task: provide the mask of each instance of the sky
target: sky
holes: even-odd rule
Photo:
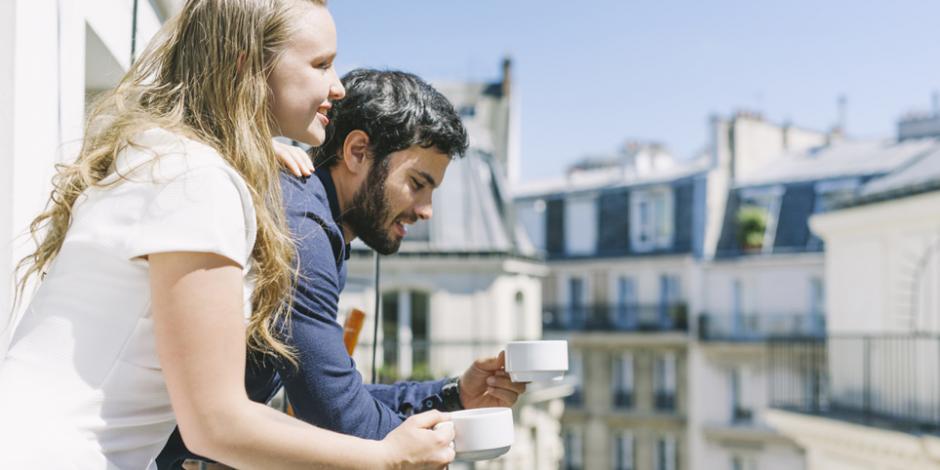
[[[708,120],[711,115],[729,116],[737,110],[759,111],[768,120],[824,131],[838,122],[837,100],[840,95],[847,97],[846,130],[851,138],[891,138],[899,116],[911,111],[930,111],[932,93],[940,90],[940,1],[807,0],[749,1],[716,0],[680,1],[589,0],[562,2],[519,0],[439,0],[353,1],[332,0],[329,5],[339,30],[337,68],[341,72],[364,66],[411,71],[431,81],[498,81],[503,56],[513,59],[513,83],[521,105],[522,181],[529,181],[562,175],[566,166],[584,155],[611,154],[629,139],[661,141],[679,158],[691,158],[708,143]]]

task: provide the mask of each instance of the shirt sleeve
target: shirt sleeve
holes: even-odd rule
[[[143,187],[139,192],[144,199],[139,221],[127,243],[127,256],[131,259],[156,253],[179,251],[213,253],[229,258],[243,267],[247,265],[251,251],[255,224],[253,211],[247,189],[238,177],[220,166],[204,166],[187,170],[165,181],[157,183],[134,183]]]

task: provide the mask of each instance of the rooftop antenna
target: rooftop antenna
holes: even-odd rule
[[[838,116],[837,125],[840,130],[844,133],[846,130],[847,121],[846,123],[847,116],[846,114],[847,104],[847,98],[845,94],[840,94],[837,99],[837,110]]]

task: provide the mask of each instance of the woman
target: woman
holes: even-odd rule
[[[452,460],[452,426],[434,426],[448,418],[440,413],[419,414],[379,443],[320,430],[248,399],[243,386],[246,346],[275,360],[293,361],[292,351],[279,340],[279,328],[288,327],[284,307],[293,279],[293,248],[283,219],[272,135],[281,135],[316,146],[323,142],[330,102],[345,94],[334,70],[335,28],[322,0],[190,0],[117,86],[90,111],[81,153],[74,164],[61,166],[48,209],[33,221],[31,231],[45,233],[36,251],[21,262],[20,294],[30,276],[40,275],[43,279],[21,322],[0,371],[0,468],[147,468],[177,423],[187,444],[195,452],[237,468],[337,468],[440,467]]]

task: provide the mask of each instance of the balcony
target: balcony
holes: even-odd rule
[[[543,307],[543,331],[566,332],[574,331],[597,332],[684,332],[688,330],[687,305],[683,302],[669,304],[655,305],[633,305],[599,304],[580,306],[566,306],[552,305]]]
[[[750,424],[753,420],[753,411],[748,408],[744,408],[736,405],[733,409],[732,414],[732,424],[737,425],[745,425]]]
[[[771,340],[769,352],[770,384],[770,403],[772,408],[845,421],[880,428],[916,434],[940,434],[940,337],[936,336],[831,336],[818,339]]]
[[[574,392],[569,395],[565,396],[563,400],[566,406],[577,407],[583,406],[583,394],[581,389],[579,386],[575,388]]]
[[[825,334],[825,316],[820,314],[762,315],[723,315],[701,314],[698,318],[698,336],[701,341],[742,342],[760,342],[772,339],[801,338],[822,338]]]
[[[658,411],[673,412],[676,408],[676,396],[674,391],[665,391],[661,390],[654,393],[654,408]]]
[[[633,408],[634,404],[634,396],[632,391],[626,390],[614,390],[612,394],[612,404],[615,409],[628,409]]]

